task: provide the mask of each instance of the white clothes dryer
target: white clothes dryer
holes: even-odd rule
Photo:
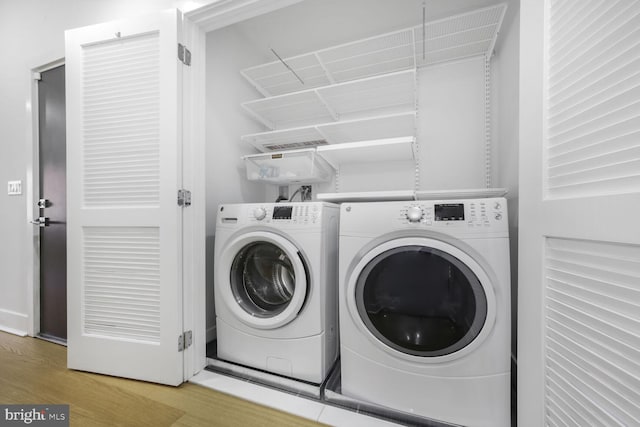
[[[337,357],[338,346],[337,317],[337,242],[339,207],[328,203],[316,202],[297,203],[221,205],[218,210],[215,243],[214,291],[215,299],[218,358],[228,361],[297,379],[319,384],[324,380]]]
[[[445,422],[467,426],[501,427],[510,425],[510,270],[507,207],[505,198],[436,201],[348,203],[341,206],[339,253],[339,292],[342,394],[374,403],[393,409]]]

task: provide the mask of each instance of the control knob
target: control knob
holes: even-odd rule
[[[422,219],[423,215],[423,213],[422,209],[418,206],[411,206],[407,211],[406,215],[407,219],[411,222],[418,222]]]
[[[264,219],[266,216],[266,211],[264,208],[260,207],[261,208],[256,208],[253,212],[255,219],[260,220]]]

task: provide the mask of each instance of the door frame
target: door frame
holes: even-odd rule
[[[191,173],[183,177],[183,187],[191,190],[193,203],[203,203],[201,210],[192,206],[184,211],[183,250],[183,259],[192,261],[183,267],[184,282],[183,293],[183,319],[184,329],[193,331],[193,345],[185,351],[184,366],[184,378],[188,379],[206,366],[206,308],[204,303],[206,290],[205,265],[206,212],[204,202],[206,197],[204,180],[205,160],[201,154],[205,148],[205,83],[206,33],[303,1],[299,0],[219,0],[183,14],[185,21],[185,41],[192,54],[191,77],[184,81],[183,120],[183,131],[186,136],[183,146],[183,161],[191,163]],[[27,155],[25,193],[27,216],[25,223],[26,254],[27,317],[26,321],[27,335],[36,336],[39,332],[40,286],[39,233],[29,221],[38,216],[40,212],[35,208],[39,197],[39,135],[37,82],[34,78],[34,74],[65,64],[65,57],[48,61],[44,60],[29,70],[30,98],[26,100],[27,118]]]
[[[27,137],[27,162],[25,194],[27,216],[25,232],[29,250],[26,251],[27,281],[28,314],[27,329],[27,335],[36,337],[40,331],[40,259],[39,228],[29,222],[40,216],[37,206],[40,192],[39,179],[39,146],[40,142],[39,129],[39,106],[38,85],[40,73],[65,65],[65,58],[63,57],[29,69],[30,91],[31,99],[27,103],[28,132]]]

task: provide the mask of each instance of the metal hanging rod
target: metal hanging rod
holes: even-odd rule
[[[304,85],[305,84],[304,82],[296,72],[283,60],[273,48],[270,48],[270,49],[280,62],[282,62],[282,63],[300,82],[300,83]]]

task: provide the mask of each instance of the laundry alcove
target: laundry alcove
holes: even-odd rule
[[[214,220],[217,206],[222,203],[273,202],[279,195],[279,186],[288,186],[290,195],[298,187],[296,170],[321,174],[311,177],[314,198],[338,202],[371,193],[373,198],[413,198],[413,191],[507,188],[517,201],[517,122],[512,116],[517,113],[517,76],[518,44],[516,15],[517,7],[506,2],[476,1],[427,1],[423,37],[423,2],[356,1],[311,1],[302,2],[207,33],[206,112],[207,163],[216,167],[207,168],[207,234],[210,238],[208,253],[213,251]],[[209,340],[215,336],[212,275],[208,273],[207,324]],[[291,169],[293,177],[267,175],[287,163],[292,156],[301,156],[300,169]],[[512,216],[512,233],[517,230],[515,205]],[[213,259],[208,257],[207,272],[213,271]]]

